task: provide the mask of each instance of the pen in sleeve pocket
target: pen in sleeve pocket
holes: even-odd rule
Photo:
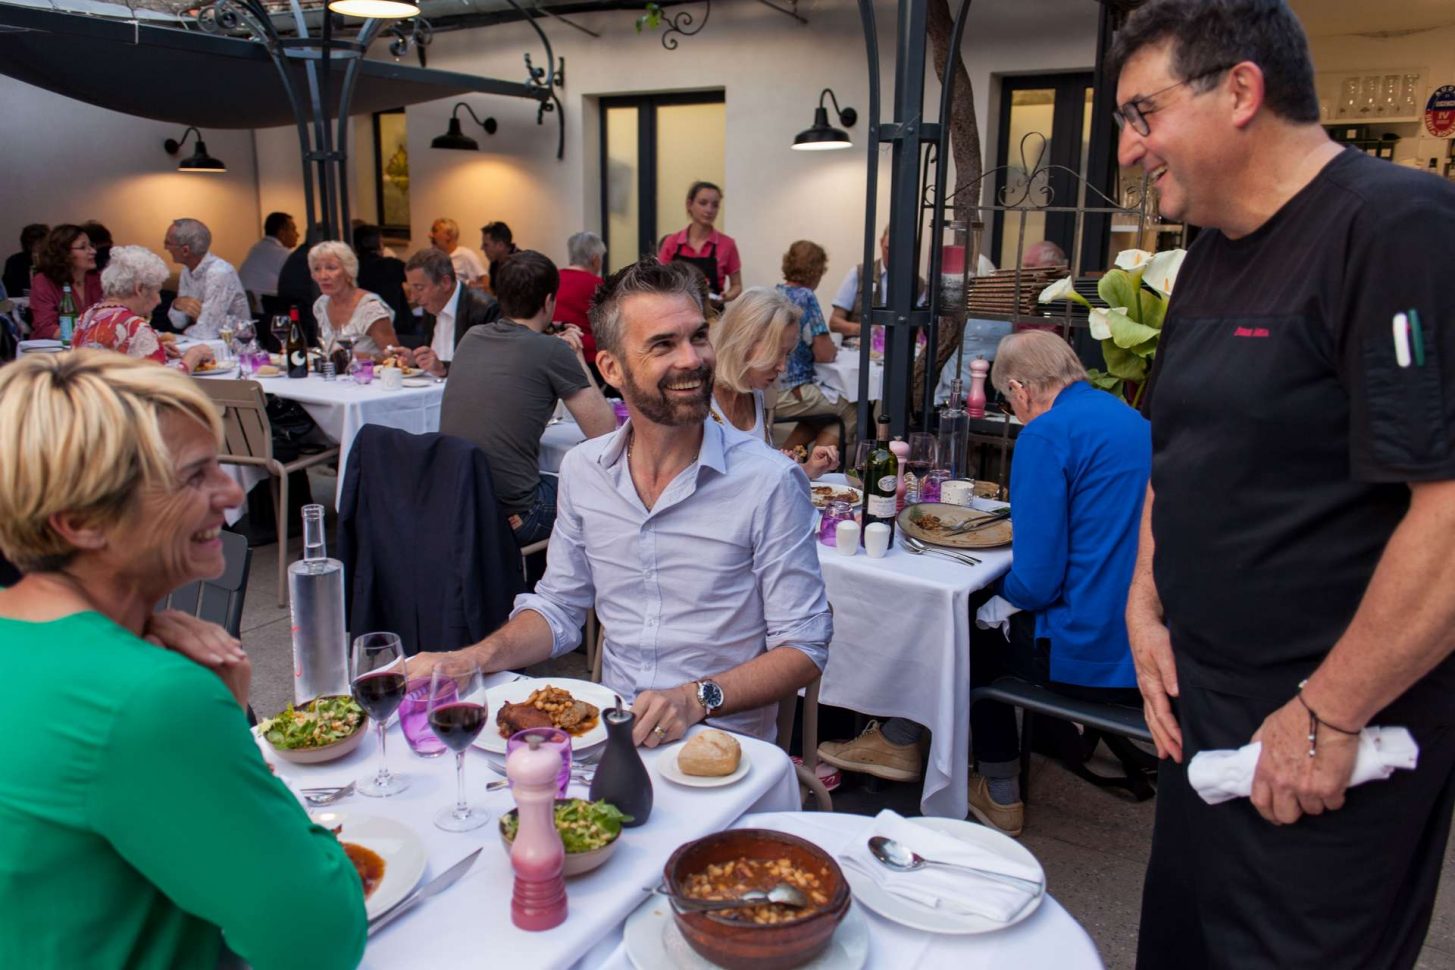
[[[1401,368],[1408,368],[1411,363],[1410,335],[1408,319],[1405,313],[1396,313],[1392,320],[1392,324],[1394,347],[1397,365]]]
[[[1406,312],[1409,324],[1414,362],[1416,366],[1425,366],[1425,352],[1423,330],[1417,309],[1412,308]]]

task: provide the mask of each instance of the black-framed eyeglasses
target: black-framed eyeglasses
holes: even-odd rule
[[[1147,102],[1176,88],[1225,72],[1235,65],[1232,64],[1212,69],[1174,83],[1149,94],[1139,96],[1121,105],[1112,111],[1112,116],[1119,130],[1129,125],[1141,136],[1150,136],[1150,127],[1145,117],[1160,109],[1156,106],[1142,106]]]

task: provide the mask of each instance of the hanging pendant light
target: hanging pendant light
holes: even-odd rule
[[[812,127],[801,132],[794,138],[793,149],[803,151],[817,151],[842,149],[853,147],[848,132],[830,125],[827,109],[824,105],[824,98],[832,100],[839,122],[846,127],[852,127],[857,119],[857,112],[851,107],[840,109],[836,97],[831,89],[825,88],[821,94],[819,105],[816,109]]]
[[[227,171],[225,163],[209,154],[197,128],[188,126],[180,140],[168,139],[164,140],[164,148],[171,156],[179,153],[189,134],[196,135],[193,155],[179,162],[177,168],[179,172],[220,174]]]
[[[421,12],[418,6],[406,0],[332,0],[328,4],[328,9],[332,12],[347,16],[369,19],[402,19],[417,16]]]

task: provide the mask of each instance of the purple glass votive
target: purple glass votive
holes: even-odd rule
[[[832,501],[827,504],[822,513],[819,536],[819,541],[827,546],[836,547],[836,540],[837,524],[841,521],[854,519],[853,507],[846,502],[840,501]]]
[[[373,360],[361,359],[357,361],[352,375],[354,380],[357,384],[366,385],[371,383],[374,377],[374,364]]]
[[[920,501],[927,503],[941,503],[941,483],[951,479],[952,475],[949,469],[938,468],[930,470],[925,476],[920,485]]]
[[[407,693],[399,708],[402,731],[411,750],[420,757],[432,758],[444,753],[445,747],[430,728],[428,720],[428,700],[430,681],[428,677],[410,679],[407,684]],[[452,700],[456,689],[452,681],[446,689]]]
[[[620,399],[612,399],[611,404],[616,420],[616,424],[618,428],[624,425],[629,418],[629,412],[626,403]]]

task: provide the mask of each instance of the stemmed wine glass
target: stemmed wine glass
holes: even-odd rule
[[[351,690],[353,698],[377,725],[380,761],[378,773],[371,779],[358,782],[356,788],[359,794],[374,797],[388,797],[406,790],[408,786],[407,780],[389,772],[385,755],[386,724],[404,698],[406,691],[405,657],[400,637],[395,633],[378,632],[360,635],[353,642],[351,662]]]
[[[845,475],[849,484],[858,489],[863,490],[863,478],[869,455],[877,443],[871,438],[861,438],[856,444],[852,463],[845,466]]]
[[[481,670],[475,661],[461,657],[452,657],[440,661],[433,671],[427,700],[429,724],[436,737],[456,755],[457,797],[455,807],[442,809],[435,815],[434,824],[445,831],[462,832],[474,829],[486,823],[490,817],[489,812],[469,806],[465,796],[464,769],[465,752],[487,723],[488,708]]]
[[[286,352],[286,347],[291,328],[291,317],[285,314],[276,314],[270,318],[270,329],[278,344],[279,352]]]

